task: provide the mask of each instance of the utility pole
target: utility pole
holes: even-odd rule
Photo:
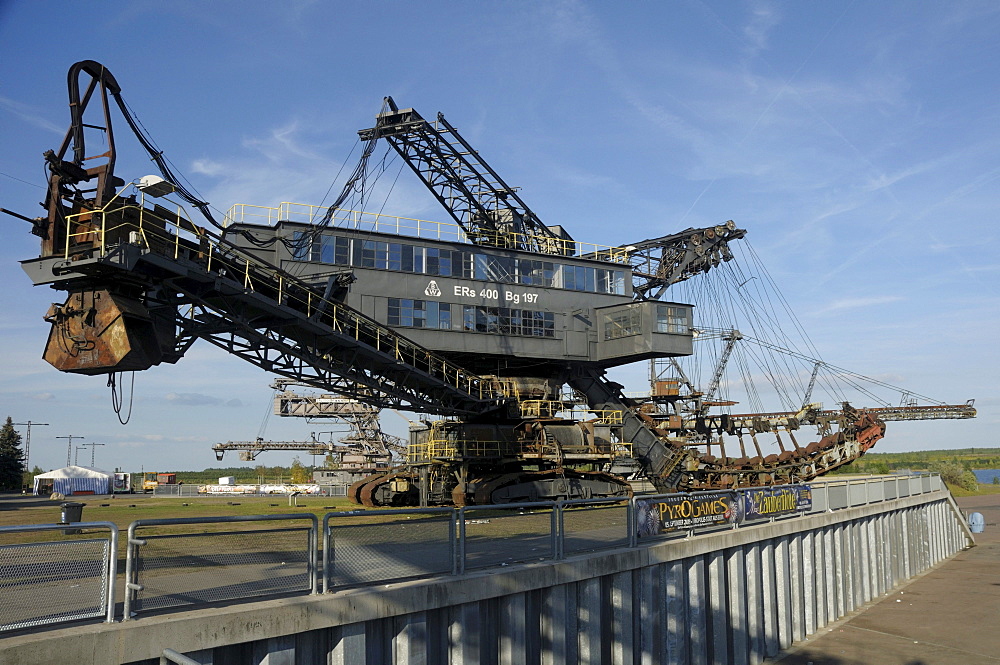
[[[15,423],[16,426],[26,426],[27,430],[25,440],[25,459],[24,464],[25,470],[30,473],[31,469],[29,462],[30,462],[30,448],[31,428],[33,425],[38,426],[48,426],[48,423],[40,423],[29,421],[22,423]]]
[[[76,435],[68,435],[54,438],[61,439],[68,439],[67,462],[67,466],[70,466],[72,461],[73,445],[72,446],[73,439],[82,439],[86,437]]]
[[[73,463],[74,465],[79,466],[79,451],[85,449],[85,447],[83,446],[76,446],[75,451]]]
[[[80,447],[90,447],[92,452],[91,467],[92,469],[95,465],[95,452],[97,446],[103,446],[106,444],[100,443],[85,443]]]

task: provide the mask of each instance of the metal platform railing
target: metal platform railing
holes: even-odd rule
[[[343,228],[430,239],[475,244],[462,227],[452,222],[438,222],[372,212],[337,209],[330,223],[330,229]],[[227,211],[223,222],[224,226],[242,223],[272,226],[281,221],[287,221],[313,225],[322,220],[328,207],[288,202],[283,202],[277,207],[236,204]],[[622,247],[560,239],[560,255],[582,257],[625,265],[629,263],[630,250]],[[504,233],[502,237],[514,246],[531,246],[534,240],[538,243],[552,242],[551,238],[532,234],[516,233]],[[502,246],[497,235],[490,246]]]
[[[641,495],[628,500],[601,499],[439,508],[340,511],[324,514],[321,527],[314,514],[136,520],[127,531],[123,621],[145,613],[177,611],[222,602],[243,602],[281,595],[328,593],[351,587],[445,575],[461,575],[468,571],[565,558],[587,552],[640,547],[659,542],[839,510],[937,492],[951,500],[939,475],[922,475],[835,479],[806,485],[667,495]],[[85,523],[0,527],[0,632],[96,617],[114,621],[118,531],[112,522]],[[755,493],[769,494],[780,508],[782,493],[811,497],[808,508],[752,517],[743,507],[736,518],[728,516],[700,525],[649,531],[646,520],[663,505],[710,506],[721,500],[744,502]],[[107,538],[94,538],[93,531],[109,531]]]
[[[114,622],[115,584],[117,573],[118,527],[110,522],[76,522],[70,528],[65,524],[6,526],[0,528],[0,632],[104,616],[106,622]],[[61,535],[78,537],[70,539],[18,542],[11,542],[13,533],[49,537]],[[106,532],[102,539],[92,532]]]
[[[140,612],[182,606],[189,606],[299,592],[316,593],[318,518],[312,514],[289,514],[136,520],[128,528],[123,621]],[[288,522],[304,522],[306,526],[283,526]],[[234,530],[234,523],[243,527]]]
[[[193,223],[179,205],[175,211],[156,205],[151,209],[144,203],[116,197],[102,209],[66,216],[67,231],[63,257],[69,266],[71,259],[81,256],[115,264],[129,245],[172,261],[186,261],[185,265],[193,263],[206,274],[239,283],[245,293],[271,302],[275,312],[280,311],[314,322],[320,322],[339,338],[370,347],[383,358],[430,375],[437,384],[459,391],[475,400],[492,401],[502,398],[493,383],[412,342],[407,338],[339,302],[321,296],[298,278],[267,263]],[[180,310],[180,315],[194,322],[202,312],[200,307],[191,306]]]

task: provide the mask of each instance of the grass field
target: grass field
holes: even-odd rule
[[[77,501],[85,504],[82,517],[84,522],[113,522],[123,533],[134,520],[143,519],[200,518],[222,516],[239,516],[291,514],[300,515],[314,514],[321,520],[326,513],[359,510],[359,506],[341,497],[298,496],[297,506],[290,506],[287,496],[237,496],[156,497],[151,495],[131,495],[68,497],[68,501]],[[19,494],[0,494],[0,526],[14,526],[58,523],[61,517],[61,501],[52,501],[42,497],[23,496]],[[400,517],[387,515],[379,516],[380,509],[370,508],[350,518],[353,523],[369,523],[395,521]],[[955,497],[1000,494],[1000,485],[980,484],[978,491],[972,492],[955,485],[949,487]],[[260,524],[262,529],[268,526],[266,522]]]
[[[864,456],[833,472],[833,475],[859,473],[886,473],[896,470],[934,470],[944,464],[956,464],[966,469],[987,469],[1000,468],[1000,448],[981,448],[974,448],[932,450],[894,453],[868,452]]]
[[[359,506],[341,497],[298,497],[298,506],[289,506],[288,498],[280,495],[262,496],[237,496],[155,497],[151,495],[132,495],[68,497],[67,501],[77,501],[85,504],[82,521],[110,521],[124,531],[130,523],[138,519],[167,519],[171,518],[292,514],[315,514],[320,520],[326,513],[358,510]],[[26,497],[19,494],[0,494],[0,526],[59,523],[61,514],[60,501],[51,501],[42,497]],[[1000,494],[1000,485],[980,484],[977,492],[971,492],[957,486],[948,486],[956,497]],[[378,519],[379,508],[364,509],[374,519]]]
[[[83,522],[112,522],[119,528],[118,563],[124,566],[128,526],[136,520],[264,515],[314,515],[321,520],[328,513],[343,512],[351,514],[331,519],[331,536],[338,553],[336,585],[418,574],[417,570],[451,570],[450,512],[435,512],[399,514],[377,509],[362,509],[342,498],[320,497],[299,497],[298,506],[289,506],[286,496],[196,497],[186,498],[120,495],[113,499],[102,496],[84,497]],[[240,575],[223,571],[228,565],[243,571],[249,561],[305,562],[304,535],[310,524],[307,520],[232,522],[141,526],[135,536],[145,541],[142,552],[145,579],[165,577],[180,585],[179,576],[204,573],[210,567],[219,579]],[[467,516],[467,560],[478,565],[548,557],[551,519],[549,510],[520,509],[514,505],[511,510],[475,510]],[[624,507],[620,506],[571,510],[565,526],[577,548],[591,549],[626,540],[628,533]],[[16,495],[0,495],[0,526],[55,524],[61,517],[60,501]],[[68,535],[60,528],[42,532],[16,532],[3,535],[0,546],[59,541],[76,541],[107,537],[107,530],[86,529]]]
[[[83,521],[102,521],[114,523],[123,531],[136,519],[289,514],[315,514],[321,518],[325,513],[352,510],[359,508],[345,498],[333,497],[298,497],[298,507],[290,506],[286,496],[254,496],[222,497],[203,496],[189,497],[154,497],[150,495],[117,495],[113,498],[97,496],[69,497],[65,500],[84,503]],[[53,501],[40,497],[26,497],[12,495],[0,495],[0,526],[59,523],[61,515],[60,501]]]
[[[969,491],[959,486],[946,483],[954,496],[959,497],[978,496],[987,495],[1000,494],[1000,485],[986,484],[979,484],[979,488],[978,491]]]

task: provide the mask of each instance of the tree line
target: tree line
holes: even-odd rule
[[[849,464],[834,470],[832,474],[885,474],[900,470],[929,471],[940,473],[946,482],[972,490],[978,487],[973,469],[1000,469],[1000,448],[974,448],[919,451],[899,453],[869,453]],[[207,468],[201,471],[177,471],[177,479],[187,484],[216,484],[221,477],[234,477],[239,484],[274,483],[307,483],[312,481],[312,467],[305,466],[296,455],[290,467],[258,465],[252,468],[242,467]],[[37,465],[29,474],[25,467],[21,436],[14,427],[12,417],[8,416],[5,423],[0,429],[0,490],[20,490],[23,485],[30,483],[33,476],[43,471]]]
[[[235,477],[237,483],[243,484],[272,483],[285,483],[300,484],[312,482],[312,470],[295,457],[290,467],[257,465],[253,468],[242,467],[208,468],[201,471],[176,472],[177,480],[188,484],[215,484],[223,477]],[[36,465],[30,472],[25,467],[21,436],[14,426],[12,417],[8,416],[4,425],[0,427],[0,491],[21,490],[23,486],[30,486],[34,476],[44,471]]]
[[[849,464],[834,470],[831,474],[871,474],[880,475],[902,470],[938,472],[947,484],[971,491],[978,490],[978,482],[973,470],[982,469],[1000,469],[1000,448],[966,448],[962,449],[930,450],[899,453],[869,453]]]
[[[296,455],[290,467],[258,465],[252,468],[242,467],[231,467],[207,468],[201,471],[176,471],[177,479],[187,484],[196,484],[200,485],[217,484],[220,478],[227,477],[234,477],[237,484],[276,484],[281,483],[302,484],[312,482],[312,467],[305,466]]]
[[[14,427],[12,419],[9,415],[5,423],[0,429],[0,490],[20,490],[25,481],[24,453],[21,447],[21,436]]]

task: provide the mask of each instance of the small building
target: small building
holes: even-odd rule
[[[70,466],[34,476],[33,495],[44,495],[56,492],[65,495],[96,494],[111,494],[113,474],[97,469],[78,466]]]

